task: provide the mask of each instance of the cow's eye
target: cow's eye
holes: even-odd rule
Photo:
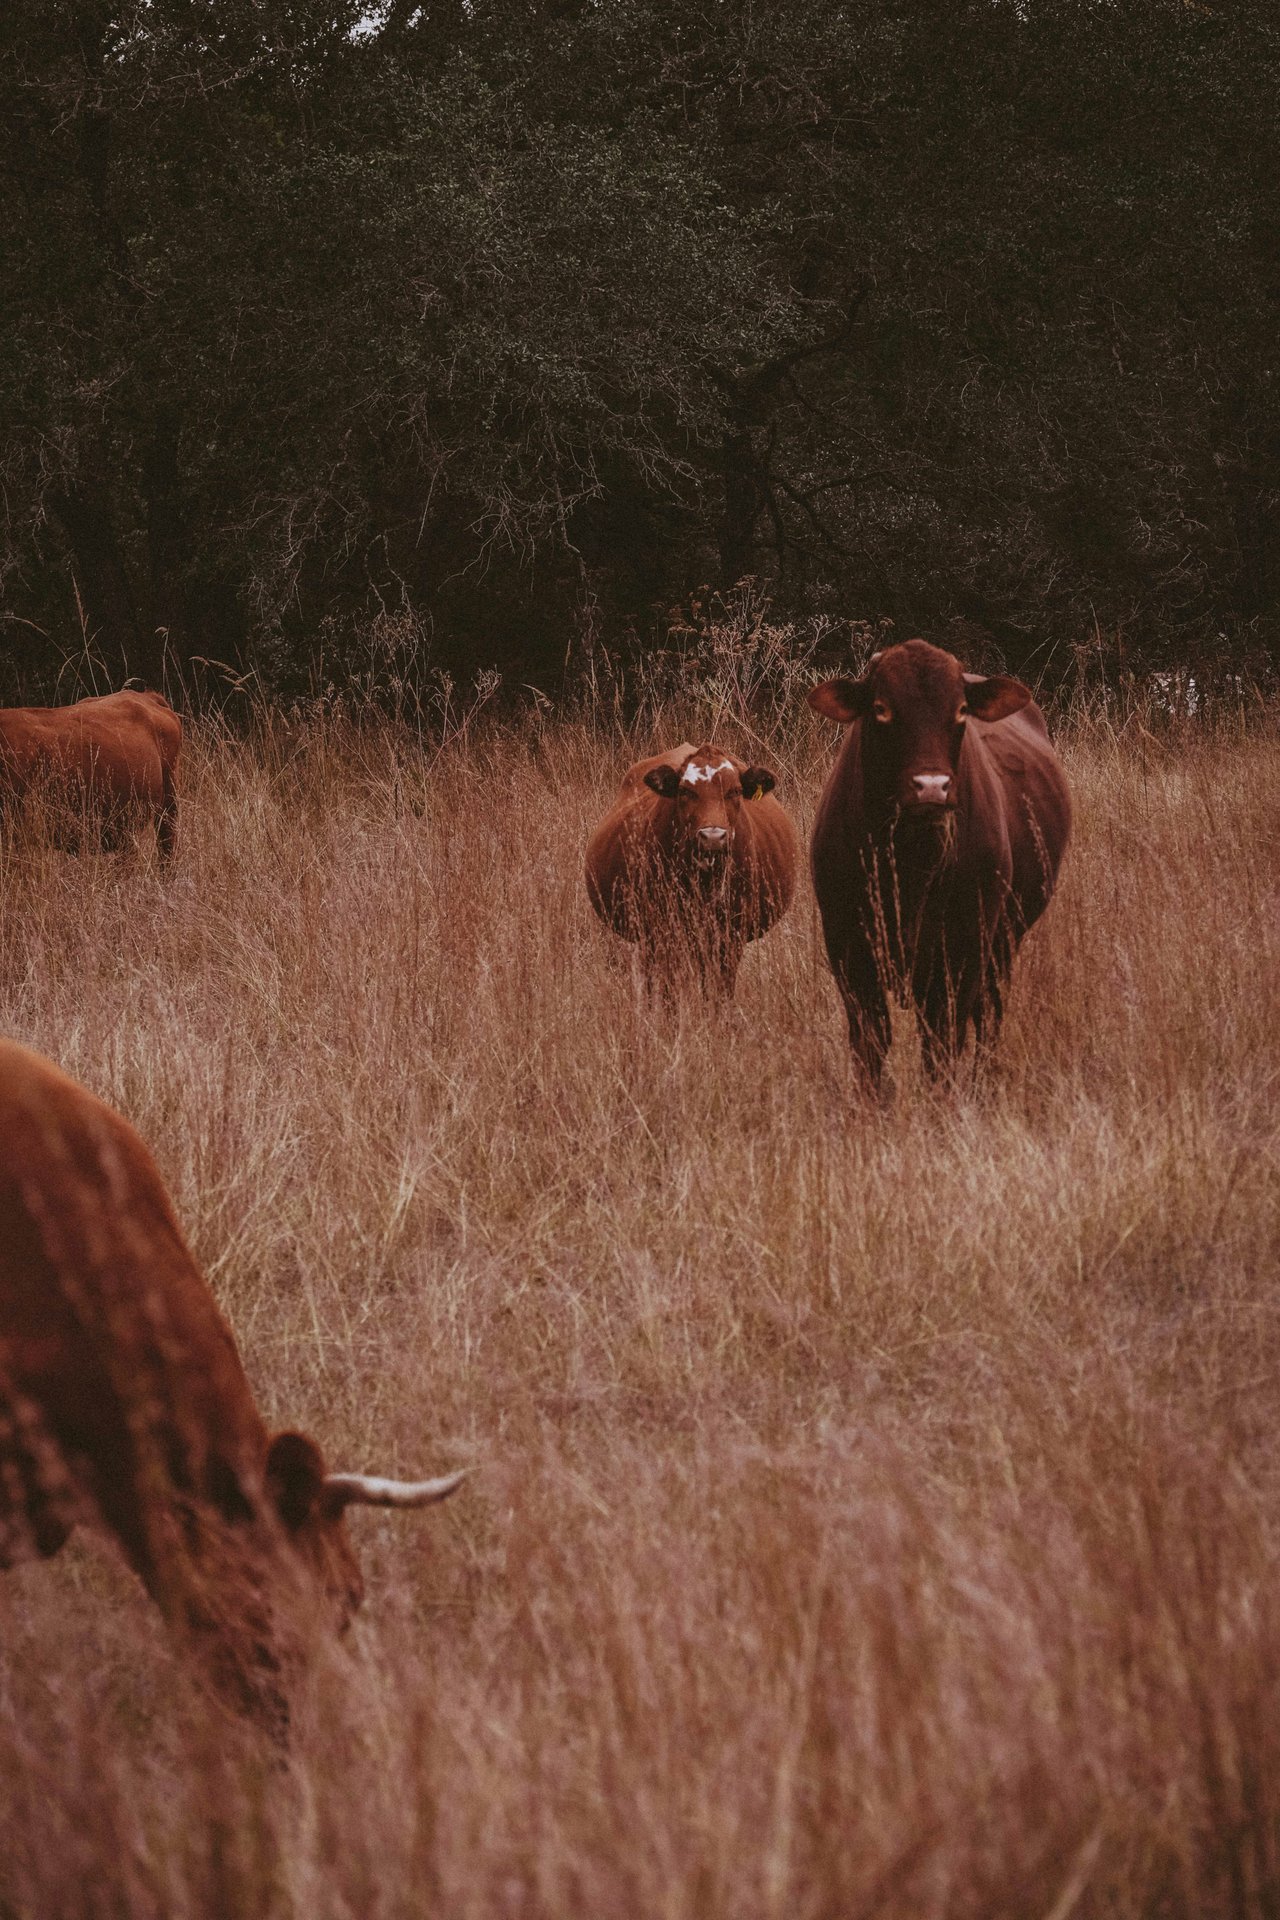
[[[956,717],[958,723],[963,724],[969,713],[969,709],[966,703],[962,701],[958,707]]]
[[[888,704],[885,700],[878,698],[873,703],[874,718],[881,724],[888,724],[892,719],[892,713]]]

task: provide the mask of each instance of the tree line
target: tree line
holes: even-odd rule
[[[8,0],[1,29],[0,638],[7,695],[46,689],[67,656],[86,648],[109,680],[187,678],[206,660],[284,688],[353,671],[375,621],[409,656],[456,673],[494,666],[551,685],[586,627],[621,652],[659,645],[677,610],[747,579],[782,612],[889,621],[1051,680],[1090,646],[1139,668],[1220,662],[1265,675],[1280,662],[1280,344],[1280,19],[1265,0],[834,0],[379,0]]]

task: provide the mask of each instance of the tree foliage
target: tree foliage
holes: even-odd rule
[[[113,676],[211,655],[297,675],[323,630],[335,648],[380,608],[409,612],[446,662],[550,670],[586,601],[620,632],[648,631],[654,609],[752,574],[791,612],[819,606],[941,633],[960,618],[992,634],[1014,664],[1052,663],[1095,628],[1121,632],[1140,658],[1177,660],[1209,645],[1274,656],[1280,567],[1280,419],[1273,362],[1280,300],[1280,203],[1275,162],[1280,30],[1265,1],[1005,0],[801,0],[786,10],[739,0],[459,0],[369,7],[291,0],[10,0],[0,32],[3,121],[0,612],[19,678],[38,679],[84,624]]]

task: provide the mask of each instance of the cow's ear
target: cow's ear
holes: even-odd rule
[[[1024,708],[1032,699],[1031,691],[1019,680],[1005,675],[979,676],[966,673],[964,677],[965,685],[965,696],[970,712],[983,721],[994,722],[1008,717]]]
[[[741,773],[741,782],[744,798],[749,801],[756,800],[773,791],[777,784],[775,775],[767,769],[759,766],[750,766]]]
[[[266,1478],[268,1493],[286,1528],[296,1532],[315,1515],[322,1499],[326,1469],[320,1449],[312,1439],[300,1433],[287,1431],[276,1435],[271,1441],[266,1458]]]
[[[867,712],[870,699],[868,680],[854,681],[844,678],[838,678],[821,683],[810,689],[807,697],[809,706],[819,715],[847,725]]]
[[[679,771],[669,765],[663,765],[650,769],[643,777],[644,785],[664,799],[676,799],[681,781]]]

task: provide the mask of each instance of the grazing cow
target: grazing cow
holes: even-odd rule
[[[775,775],[762,767],[748,766],[716,745],[685,745],[635,764],[625,776],[614,804],[592,835],[586,853],[587,889],[596,914],[619,936],[638,945],[647,980],[668,982],[681,965],[692,968],[707,988],[732,996],[744,944],[765,934],[786,911],[794,892],[799,849],[791,821],[773,796]]]
[[[163,856],[174,852],[177,827],[176,769],[182,742],[182,723],[162,694],[150,691],[123,691],[55,708],[0,708],[0,806],[6,794],[20,798],[33,787],[47,791],[56,801],[90,817],[105,848],[118,847],[128,819],[140,817],[154,821],[158,847]]]
[[[341,1629],[362,1598],[362,1581],[343,1518],[351,1504],[421,1507],[449,1495],[464,1475],[410,1484],[328,1471],[315,1441],[297,1432],[269,1434],[255,1404],[230,1330],[191,1256],[150,1152],[125,1120],[45,1060],[11,1042],[0,1041],[0,1566],[57,1552],[78,1522],[110,1535],[220,1692],[238,1706],[277,1721],[287,1718],[286,1682],[318,1614]]]
[[[980,1043],[994,1039],[1002,1013],[1002,995],[1020,939],[1048,904],[1068,839],[1072,811],[1065,775],[1028,689],[1012,677],[966,675],[952,655],[915,638],[875,655],[862,680],[830,680],[810,690],[810,706],[849,728],[817,812],[812,841],[813,873],[829,959],[844,1001],[854,1055],[871,1086],[878,1085],[890,1037],[889,993],[915,1005],[930,1073],[951,1070],[972,1026]]]

